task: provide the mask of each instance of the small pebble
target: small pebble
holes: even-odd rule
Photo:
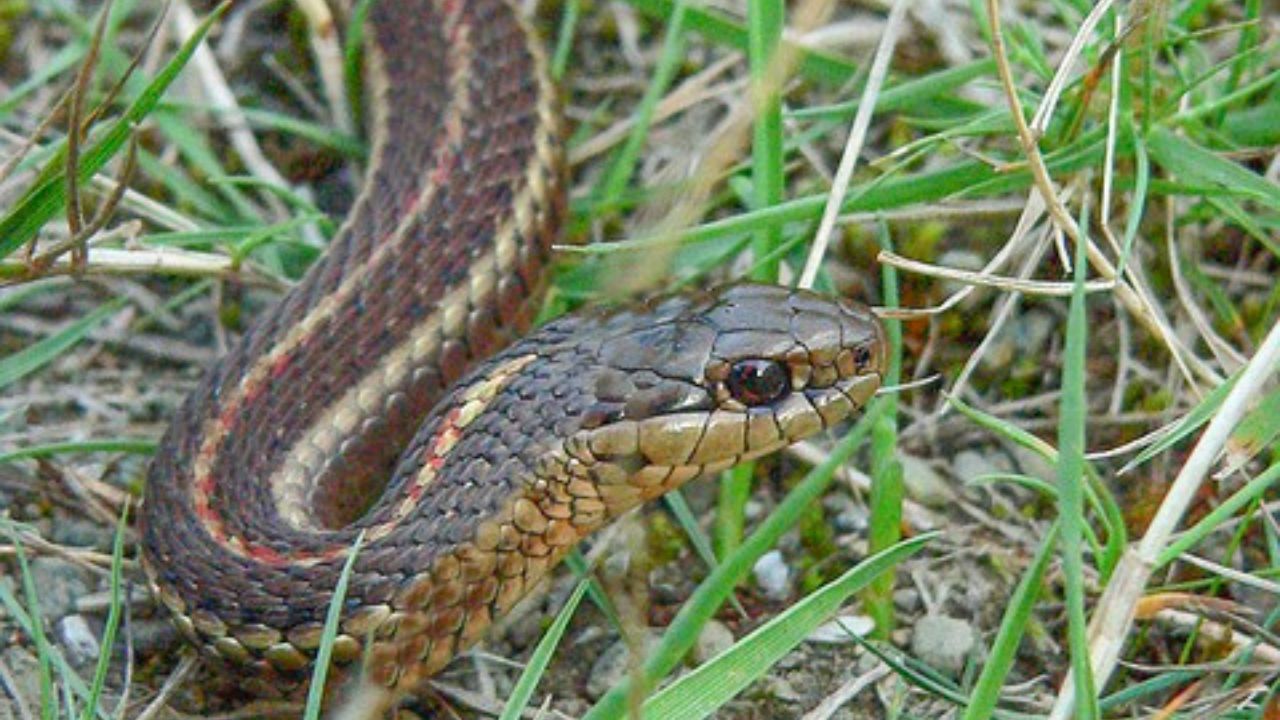
[[[1023,360],[1039,357],[1043,354],[1043,346],[1056,329],[1057,323],[1052,315],[1046,312],[1033,309],[1014,318],[999,334],[988,348],[982,359],[981,364],[984,369],[1006,370]]]
[[[803,653],[792,652],[786,654],[777,661],[771,669],[771,672],[778,671],[787,671],[794,670],[801,667],[805,664],[806,659]]]
[[[41,613],[47,618],[55,620],[73,612],[76,599],[90,591],[83,577],[83,571],[66,561],[55,557],[44,556],[33,559],[30,564],[32,580],[39,592],[39,601]]]
[[[945,615],[936,614],[923,616],[914,626],[911,647],[915,657],[940,670],[954,674],[959,673],[964,667],[975,644],[975,634],[971,625],[965,621]]]
[[[1021,446],[1013,446],[1012,452],[1018,468],[1023,474],[1053,483],[1056,477],[1056,468],[1050,463],[1037,453]]]
[[[4,650],[0,657],[13,679],[13,685],[5,687],[0,697],[9,700],[15,692],[21,697],[26,708],[38,715],[40,708],[41,678],[41,669],[39,661],[33,653],[25,648],[14,645]]]
[[[728,627],[719,621],[712,619],[706,623],[699,635],[692,652],[692,657],[695,663],[702,664],[722,653],[735,643],[734,635]]]
[[[768,675],[764,678],[768,688],[768,692],[775,698],[787,703],[796,703],[801,701],[803,697],[787,680],[778,676]]]
[[[954,501],[955,495],[950,483],[939,474],[927,460],[901,452],[898,457],[902,465],[904,483],[907,494],[913,499],[929,507],[943,507]]]
[[[1019,345],[1019,352],[1034,357],[1041,355],[1044,346],[1058,329],[1060,325],[1055,316],[1045,310],[1037,309],[1033,309],[1018,315],[1011,327],[1015,342]]]
[[[875,623],[869,616],[849,614],[839,616],[830,621],[819,626],[806,637],[806,641],[811,643],[835,645],[849,644],[855,642],[854,636],[859,637],[865,637],[875,628]]]
[[[869,526],[869,511],[864,507],[854,507],[841,512],[834,517],[832,522],[836,531],[841,534],[864,534]]]
[[[76,547],[93,548],[101,550],[109,550],[112,544],[114,528],[80,518],[66,517],[53,524],[50,539],[57,544]]]
[[[592,666],[585,688],[586,694],[595,701],[625,679],[629,672],[632,663],[630,646],[623,640],[619,639],[601,654]],[[657,646],[659,639],[658,633],[646,629],[640,651],[643,657],[647,657]]]
[[[922,606],[920,592],[913,588],[900,588],[893,592],[893,599],[895,607],[901,611],[914,615],[919,611]]]
[[[687,593],[677,586],[669,582],[656,581],[649,584],[650,601],[654,603],[667,604],[678,604],[685,599]]]
[[[784,600],[790,595],[791,583],[791,571],[785,561],[781,552],[777,550],[772,550],[758,559],[753,568],[755,580],[765,596],[772,600]]]
[[[823,501],[824,508],[832,520],[832,526],[838,534],[860,534],[866,531],[868,523],[868,517],[869,513],[865,505],[856,502],[845,494],[831,493]]]
[[[573,637],[572,644],[575,646],[581,646],[595,642],[599,640],[604,640],[607,635],[611,635],[612,631],[606,630],[605,627],[597,625],[590,625]]]
[[[952,462],[952,472],[958,482],[963,483],[970,483],[981,477],[1003,472],[983,454],[973,450],[963,450],[956,455]]]
[[[81,667],[96,660],[101,651],[99,643],[84,617],[79,614],[72,614],[64,617],[56,623],[55,628],[56,637],[67,653],[67,658],[73,666]]]

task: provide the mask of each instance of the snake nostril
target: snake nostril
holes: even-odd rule
[[[856,347],[853,351],[854,360],[858,372],[864,372],[870,366],[872,359],[872,353],[870,348],[866,344]]]

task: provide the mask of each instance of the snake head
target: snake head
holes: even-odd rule
[[[885,364],[885,342],[881,326],[868,309],[849,302],[771,285],[733,285],[695,298],[676,296],[604,318],[591,372],[595,397],[573,439],[571,454],[602,467],[596,472],[610,480],[643,487],[647,498],[695,476],[710,473],[774,451],[837,424],[861,408],[879,388]]]

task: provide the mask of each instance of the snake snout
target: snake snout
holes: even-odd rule
[[[791,404],[790,395],[798,395],[810,405],[811,414],[829,426],[866,402],[879,384],[885,361],[883,334],[878,320],[867,307],[852,302],[774,286],[740,285],[721,290],[702,319],[718,331],[706,367],[706,380],[723,409],[756,410],[782,403]],[[851,403],[855,406],[838,413],[834,408]]]

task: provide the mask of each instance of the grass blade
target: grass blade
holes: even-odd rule
[[[511,692],[498,720],[518,720],[536,688],[582,598],[590,586],[589,580],[585,578],[579,580],[577,586],[539,642],[533,653]]]
[[[160,71],[119,118],[91,145],[85,148],[76,169],[80,182],[85,183],[125,146],[134,129],[153,109],[213,25],[231,5],[225,1],[199,25],[196,32],[184,42],[175,55]],[[41,227],[65,207],[66,144],[63,144],[42,173],[40,181],[7,213],[0,219],[0,258],[5,257],[34,237]]]
[[[1057,543],[1059,525],[1055,523],[1049,530],[1031,564],[1024,573],[1010,598],[989,654],[976,683],[961,720],[982,720],[993,716],[996,710],[1005,679],[1017,656],[1017,651],[1024,635]]]
[[[304,716],[305,720],[318,720],[322,707],[322,702],[332,655],[333,646],[339,627],[350,577],[354,564],[364,540],[363,529],[356,538],[349,551],[329,604],[307,696]]]
[[[10,385],[46,365],[88,335],[94,328],[120,310],[124,305],[123,299],[116,299],[102,305],[87,315],[75,321],[58,332],[0,360],[0,390]]]
[[[47,458],[64,454],[83,453],[118,453],[147,455],[153,453],[157,444],[155,440],[122,438],[50,443],[25,447],[0,453],[0,465],[26,459]]]
[[[693,645],[701,628],[723,604],[737,583],[747,575],[756,560],[771,548],[786,531],[795,525],[806,508],[822,494],[834,479],[836,469],[847,460],[861,444],[881,410],[877,401],[871,405],[864,416],[845,437],[836,444],[827,460],[809,472],[752,534],[705,579],[686,602],[668,627],[657,648],[644,664],[641,680],[649,688],[674,668]],[[604,718],[622,718],[626,712],[626,702],[631,692],[632,678],[618,685],[602,698],[583,716],[583,720],[600,720]]]
[[[1272,464],[1266,471],[1251,480],[1216,507],[1194,525],[1182,533],[1160,553],[1155,564],[1157,569],[1177,559],[1179,555],[1194,546],[1249,504],[1263,497],[1263,493],[1280,479],[1280,462]]]
[[[1258,200],[1274,211],[1280,211],[1280,186],[1164,128],[1155,128],[1146,138],[1147,149],[1154,161],[1186,182],[1220,187],[1239,197]]]
[[[81,720],[91,720],[99,704],[99,700],[105,685],[107,673],[110,667],[113,648],[123,612],[125,600],[123,594],[123,571],[124,541],[127,536],[129,505],[126,501],[117,525],[113,543],[109,590],[111,601],[100,647],[101,654],[96,665],[87,703],[81,714]]]
[[[1078,718],[1089,720],[1098,717],[1097,699],[1090,662],[1085,601],[1083,547],[1082,539],[1086,522],[1084,497],[1086,484],[1084,456],[1085,426],[1087,411],[1085,388],[1085,366],[1088,323],[1084,285],[1087,266],[1083,242],[1076,248],[1073,292],[1069,306],[1062,376],[1062,395],[1059,408],[1057,474],[1060,533],[1060,545],[1068,624],[1068,642],[1074,675]]]
[[[884,409],[872,429],[871,462],[870,522],[868,532],[869,552],[875,553],[893,546],[900,540],[905,489],[902,465],[897,455],[898,394],[891,391],[882,398]],[[894,629],[896,618],[893,596],[895,580],[893,573],[888,573],[872,581],[863,596],[867,612],[875,622],[875,638],[887,639]],[[883,385],[891,388],[900,384],[902,359],[902,328],[900,320],[885,318],[883,322],[889,346],[888,352],[889,362]],[[891,309],[899,306],[898,276],[894,267],[886,265],[882,267],[882,284],[885,307]],[[879,235],[881,247],[888,251],[894,248],[887,227],[882,222]]]
[[[692,720],[706,717],[734,697],[753,681],[760,677],[818,626],[830,618],[850,596],[917,551],[938,535],[934,533],[917,536],[872,555],[821,589],[809,595],[722,653],[657,693],[644,704],[643,717],[655,720]]]
[[[784,173],[781,91],[777,83],[778,70],[774,67],[785,21],[785,4],[780,0],[751,0],[748,4],[748,56],[751,79],[751,93],[755,111],[751,160],[754,209],[771,207],[783,201]],[[779,264],[777,260],[762,262],[782,241],[782,227],[769,226],[756,231],[753,246],[753,256],[758,260],[751,272],[751,279],[763,282],[776,282]]]
[[[691,6],[688,10],[687,27],[707,39],[745,53],[748,47],[748,31],[739,24],[714,11]],[[798,54],[798,72],[810,79],[834,85],[839,85],[853,78],[857,70],[851,62],[836,56],[807,48],[794,48]],[[627,2],[641,12],[652,17],[667,19],[673,13],[675,4],[682,0],[627,0]]]

